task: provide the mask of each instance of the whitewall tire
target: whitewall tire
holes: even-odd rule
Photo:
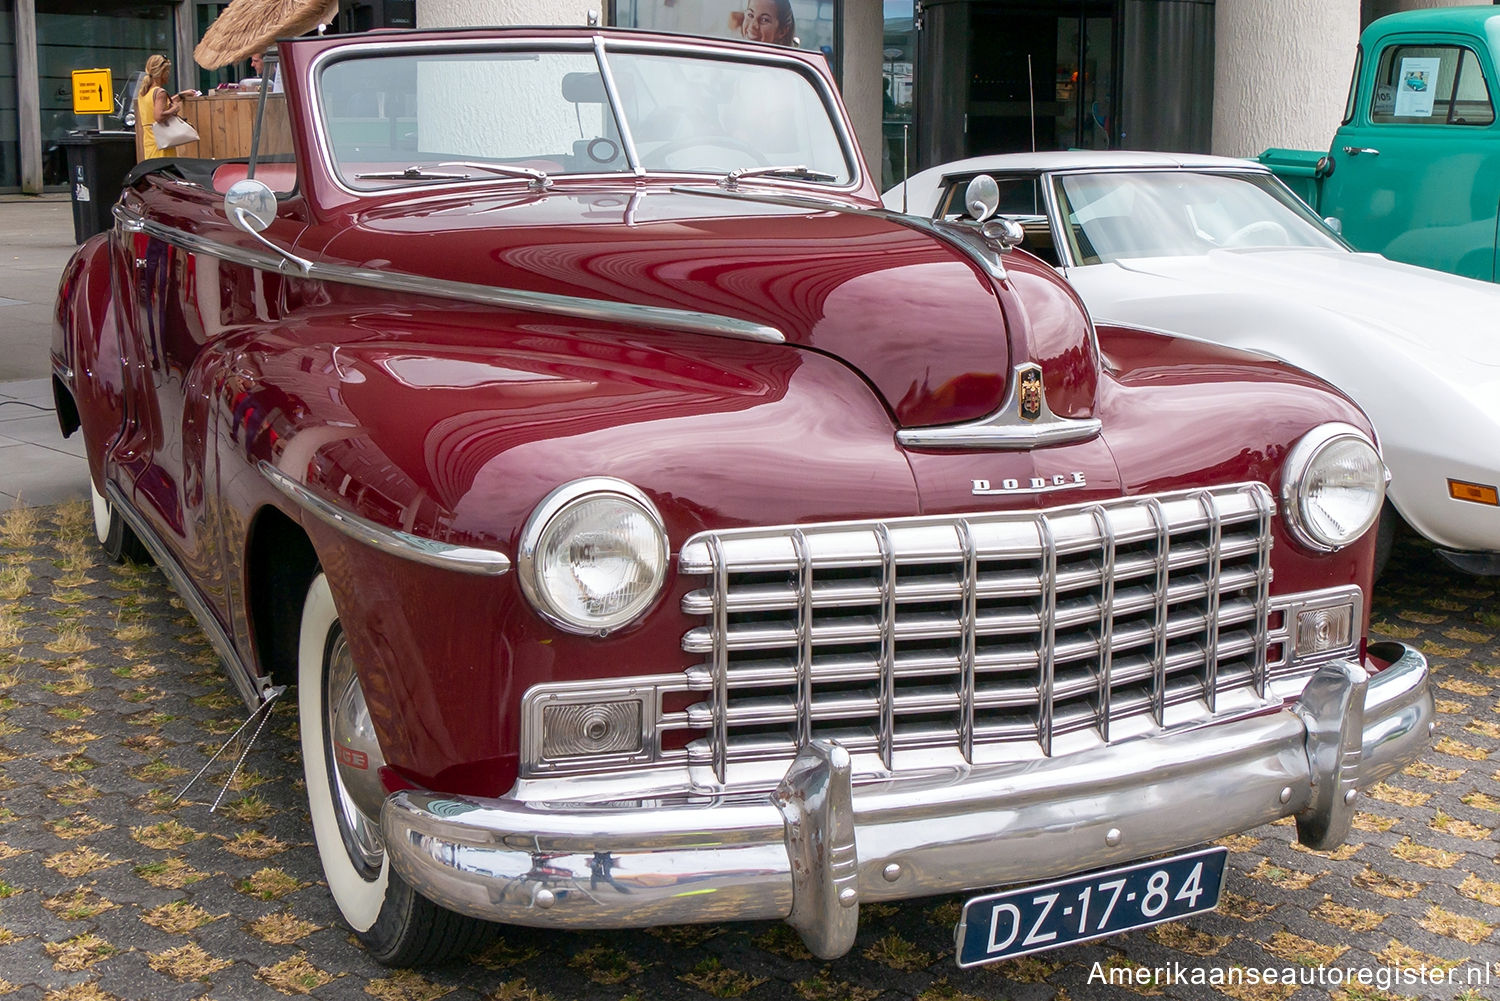
[[[378,834],[378,816],[372,817],[355,804],[335,765],[332,704],[339,705],[338,697],[330,698],[331,681],[358,691],[358,680],[327,579],[320,572],[310,585],[303,605],[298,656],[299,728],[306,786],[314,838],[329,890],[341,915],[378,962],[394,966],[426,965],[482,946],[492,935],[495,926],[447,911],[420,896],[392,870]]]

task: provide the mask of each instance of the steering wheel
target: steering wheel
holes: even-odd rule
[[[672,165],[667,161],[676,153],[695,148],[715,148],[732,151],[743,154],[753,161],[753,166],[770,166],[768,162],[757,149],[742,141],[729,136],[720,135],[691,138],[669,142],[655,149],[643,159],[649,166],[671,169]]]
[[[1271,220],[1255,220],[1237,229],[1226,237],[1223,242],[1223,246],[1285,246],[1289,244],[1289,236],[1285,228],[1278,222]]]

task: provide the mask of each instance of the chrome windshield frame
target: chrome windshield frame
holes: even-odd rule
[[[825,78],[796,57],[761,51],[734,52],[721,48],[707,48],[687,42],[608,37],[605,31],[585,36],[476,39],[435,39],[416,42],[360,42],[319,51],[308,66],[311,83],[310,117],[316,153],[331,184],[346,195],[362,199],[415,190],[438,191],[511,183],[509,179],[487,176],[439,182],[417,180],[371,188],[354,187],[344,179],[328,131],[324,108],[323,74],[331,64],[353,59],[399,55],[476,54],[523,51],[593,53],[605,89],[609,110],[619,130],[628,169],[553,175],[556,180],[632,182],[649,177],[678,182],[720,177],[721,171],[650,170],[641,164],[629,121],[625,116],[609,60],[611,54],[662,55],[779,67],[796,73],[812,87],[832,127],[848,174],[848,181],[834,185],[819,183],[806,185],[808,189],[837,194],[852,194],[866,183],[862,159],[839,103]]]

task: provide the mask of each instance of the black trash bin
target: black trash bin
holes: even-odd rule
[[[57,140],[58,145],[64,148],[72,199],[75,241],[80,244],[94,234],[108,230],[113,224],[111,210],[121,193],[124,178],[135,163],[135,134],[129,131],[86,131],[67,134]]]

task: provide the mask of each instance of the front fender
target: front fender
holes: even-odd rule
[[[401,317],[375,336],[355,318],[298,319],[298,327],[233,336],[225,343],[223,389],[215,405],[225,483],[266,461],[325,500],[375,524],[441,542],[514,553],[527,518],[540,500],[562,483],[585,476],[618,476],[645,491],[663,516],[671,551],[703,528],[917,514],[921,509],[912,474],[881,399],[839,360],[793,347],[699,337],[630,334],[551,324],[496,331],[491,316],[469,309]],[[671,569],[658,602],[639,622],[603,640],[561,632],[536,615],[512,572],[495,578],[424,566],[354,540],[309,515],[281,505],[308,530],[344,621],[387,761],[402,774],[429,787],[498,795],[515,775],[520,695],[538,683],[682,670],[682,636],[690,624],[679,609],[689,585]]]

